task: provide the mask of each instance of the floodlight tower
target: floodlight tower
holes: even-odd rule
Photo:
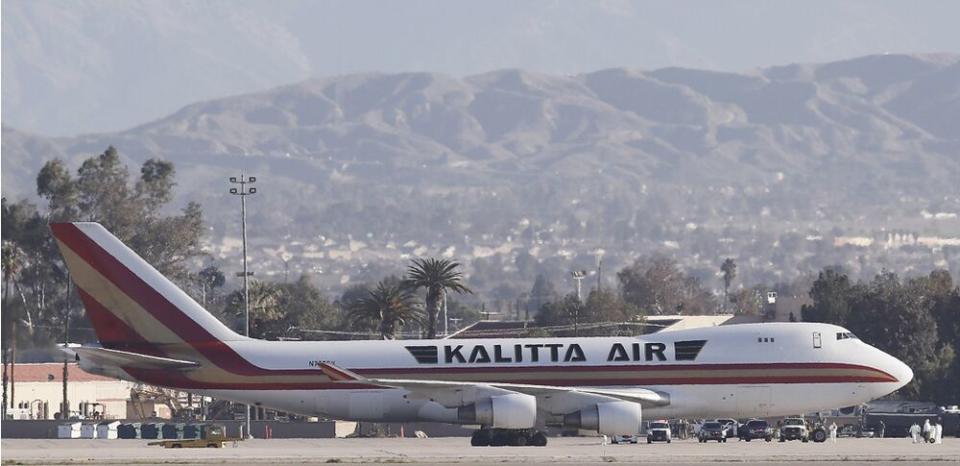
[[[571,272],[572,277],[576,280],[576,290],[577,300],[582,303],[581,289],[582,291],[582,281],[588,273],[584,270],[580,270]]]
[[[576,280],[576,288],[577,302],[574,311],[574,336],[578,336],[579,311],[582,304],[582,298],[581,293],[582,285],[582,281],[588,273],[584,270],[579,270],[571,272],[572,277]]]
[[[256,176],[245,177],[243,173],[238,177],[229,177],[230,183],[239,185],[239,188],[234,187],[230,188],[229,193],[240,197],[241,201],[242,252],[242,272],[236,275],[242,276],[243,284],[245,326],[244,334],[249,337],[250,333],[249,304],[249,298],[248,277],[252,274],[248,270],[247,262],[246,219],[245,200],[247,196],[255,194],[257,191],[255,187],[247,187],[246,184],[251,184],[256,182]],[[252,439],[250,405],[245,404],[245,436]]]

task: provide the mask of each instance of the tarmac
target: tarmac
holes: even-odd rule
[[[670,444],[602,445],[599,438],[551,438],[547,447],[471,447],[467,438],[442,438],[292,439],[250,440],[222,449],[169,449],[147,446],[147,440],[21,439],[3,439],[0,443],[0,454],[3,464],[127,464],[150,465],[173,464],[281,464],[378,463],[435,464],[469,464],[484,465],[521,464],[526,465],[636,463],[683,465],[702,465],[707,463],[792,464],[830,464],[840,462],[849,465],[960,464],[960,438],[947,438],[940,445],[911,443],[910,439],[864,439],[842,438],[836,443],[767,442],[757,441],[701,444],[694,440],[675,440]]]

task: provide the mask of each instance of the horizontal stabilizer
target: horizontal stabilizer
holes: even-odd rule
[[[75,353],[82,366],[110,367],[140,369],[159,369],[180,370],[193,368],[200,365],[196,362],[148,355],[130,352],[97,347],[74,347],[63,349],[69,353]]]

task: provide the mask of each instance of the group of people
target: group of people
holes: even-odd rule
[[[909,429],[910,435],[914,443],[930,443],[941,444],[943,427],[940,422],[935,421],[931,424],[930,419],[925,419],[924,423],[922,427],[915,422]]]

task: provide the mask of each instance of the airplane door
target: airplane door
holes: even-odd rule
[[[820,332],[813,332],[813,348],[820,348],[822,347],[822,343],[821,334]]]

